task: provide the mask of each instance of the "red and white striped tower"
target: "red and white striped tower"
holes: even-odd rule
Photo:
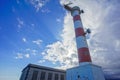
[[[99,66],[93,65],[91,59],[87,43],[85,35],[87,34],[85,33],[90,33],[90,31],[88,28],[86,32],[84,32],[83,26],[81,21],[80,14],[83,13],[83,10],[80,10],[80,8],[76,6],[71,8],[72,7],[67,6],[70,4],[66,4],[68,5],[64,5],[65,9],[69,10],[70,11],[72,16],[73,16],[74,25],[76,38],[77,49],[78,51],[79,63],[80,65],[79,66],[68,69],[67,68],[66,75],[66,80],[84,80],[82,79],[87,80],[105,80],[102,70],[103,69]]]
[[[81,20],[80,14],[83,13],[83,10],[80,10],[80,8],[76,6],[72,8],[67,5],[64,5],[64,6],[67,10],[71,11],[71,15],[73,16],[74,26],[75,29],[76,41],[78,53],[79,63],[84,62],[91,62],[91,59],[88,47],[85,35],[86,33],[84,31],[83,26]]]

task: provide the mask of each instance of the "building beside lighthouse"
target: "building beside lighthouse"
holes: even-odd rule
[[[66,71],[58,69],[56,69],[48,67],[38,65],[32,64],[28,64],[23,70],[21,75],[20,80],[66,80]]]

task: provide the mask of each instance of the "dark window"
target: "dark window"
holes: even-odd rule
[[[55,78],[54,76],[55,79],[53,80],[58,80],[59,77],[58,74],[55,74]]]
[[[37,80],[38,71],[34,71],[32,76],[32,80]]]
[[[52,80],[52,73],[48,73],[48,80]]]
[[[64,75],[61,75],[60,80],[64,80]]]
[[[41,72],[41,75],[40,80],[45,80],[45,76],[46,72]]]

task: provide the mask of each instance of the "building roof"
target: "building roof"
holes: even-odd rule
[[[21,71],[23,71],[28,68],[33,68],[45,70],[51,71],[58,72],[66,73],[66,71],[61,69],[57,69],[49,67],[37,65],[35,64],[29,64]]]

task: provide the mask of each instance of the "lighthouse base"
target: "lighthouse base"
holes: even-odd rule
[[[67,79],[65,80],[105,80],[103,72],[101,67],[93,64],[91,63],[83,62],[85,63],[82,63],[78,66],[73,68],[67,69],[66,76]]]

